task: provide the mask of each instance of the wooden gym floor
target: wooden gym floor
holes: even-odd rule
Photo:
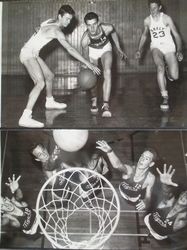
[[[148,147],[152,147],[157,150],[159,157],[156,163],[156,167],[162,167],[163,163],[172,164],[176,169],[174,180],[185,189],[187,188],[187,163],[184,155],[187,151],[187,132],[169,131],[136,131],[112,130],[90,130],[88,142],[83,149],[78,152],[73,154],[62,152],[64,160],[67,162],[73,159],[73,162],[84,161],[90,145],[93,145],[99,139],[103,139],[111,143],[112,147],[122,162],[131,161],[136,161],[144,149]],[[13,131],[3,130],[2,133],[2,195],[7,194],[7,188],[4,184],[9,176],[15,173],[17,176],[21,174],[20,185],[25,196],[25,199],[34,210],[38,193],[45,180],[41,170],[32,159],[30,153],[30,148],[33,143],[42,143],[47,146],[50,151],[54,144],[52,136],[52,131],[48,130],[39,131],[41,130]],[[104,249],[148,250],[157,249],[171,250],[178,249],[185,250],[187,247],[186,233],[178,235],[174,235],[173,238],[166,242],[159,242],[152,238],[147,236],[148,232],[143,222],[143,213],[137,213],[134,207],[121,198],[119,194],[121,207],[120,216],[120,220],[116,230],[109,240],[104,244]],[[15,229],[11,228],[2,228],[1,243],[1,248],[12,248],[21,249],[30,248],[34,249],[51,248],[51,246],[47,239],[42,235],[37,238],[30,238],[25,236]],[[109,179],[118,193],[118,186],[121,180],[121,175],[110,167],[113,176]],[[80,225],[79,220],[75,220],[74,230],[78,230]]]
[[[111,99],[111,110],[113,114],[113,118],[101,118],[101,110],[98,115],[91,115],[90,110],[90,98],[88,92],[84,92],[77,89],[75,90],[64,91],[63,89],[54,89],[54,93],[56,100],[67,103],[68,107],[66,111],[46,111],[44,107],[45,97],[45,91],[43,91],[34,109],[33,116],[36,119],[45,123],[45,128],[121,128],[136,129],[147,128],[182,129],[187,127],[187,97],[187,92],[186,75],[181,76],[179,81],[172,83],[168,83],[168,86],[170,98],[170,103],[171,109],[167,112],[162,112],[159,107],[161,99],[156,79],[156,74],[140,73],[142,74],[129,74],[115,75],[113,78],[113,83]],[[18,128],[18,121],[25,107],[29,92],[32,88],[33,84],[30,78],[22,76],[2,76],[2,128]],[[63,78],[57,76],[55,80],[56,84],[60,83]],[[69,77],[68,81],[70,82],[75,80],[75,76],[74,78]],[[102,99],[100,94],[100,109],[102,105]],[[100,86],[100,93],[102,90],[102,86]]]

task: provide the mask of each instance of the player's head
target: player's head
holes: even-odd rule
[[[34,145],[31,150],[31,154],[33,155],[36,161],[39,161],[45,163],[49,158],[49,154],[46,148],[41,144],[36,144],[38,145]]]
[[[141,155],[139,159],[137,164],[137,168],[145,170],[143,169],[147,169],[153,166],[155,164],[154,160],[155,162],[157,155],[156,157],[156,152],[152,149],[148,148],[146,149],[145,149],[143,153]]]
[[[185,191],[181,193],[177,201],[178,204],[182,206],[186,206],[187,208],[187,191]]]
[[[95,151],[91,156],[91,157],[88,163],[88,168],[91,170],[95,170],[95,169],[97,166],[99,158],[99,155],[97,151]]]
[[[162,5],[160,0],[150,0],[148,1],[151,15],[153,16],[157,14],[161,11],[162,7]]]
[[[14,209],[14,207],[11,201],[7,198],[5,198],[1,196],[0,202],[1,206],[1,212],[3,213],[8,212],[12,212]]]
[[[70,23],[72,19],[75,15],[75,12],[70,5],[62,5],[58,12],[58,19],[62,27],[67,27]]]
[[[86,25],[89,32],[94,35],[97,31],[99,23],[99,19],[97,14],[93,12],[90,12],[86,14],[84,18],[84,21]]]

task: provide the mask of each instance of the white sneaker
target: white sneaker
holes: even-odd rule
[[[33,119],[32,118],[31,114],[30,116],[24,116],[22,115],[18,122],[19,126],[23,127],[34,128],[40,128],[44,127],[44,124]]]
[[[67,108],[67,104],[63,103],[56,102],[53,98],[53,100],[47,101],[46,101],[45,105],[46,109],[63,109]]]
[[[102,107],[102,117],[112,117],[112,114],[110,110],[109,111],[109,106],[104,104]]]

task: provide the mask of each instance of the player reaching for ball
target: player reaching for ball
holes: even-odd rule
[[[168,78],[171,81],[177,80],[179,76],[179,68],[177,60],[181,62],[183,58],[182,51],[182,42],[179,34],[171,17],[161,12],[162,6],[160,0],[149,0],[150,15],[144,21],[144,29],[139,43],[139,47],[136,53],[136,59],[140,59],[143,51],[143,47],[148,37],[149,32],[151,36],[151,48],[153,59],[157,69],[157,79],[163,101],[160,106],[161,110],[167,111],[169,108],[169,98],[167,88],[167,83],[165,75],[165,70]],[[173,37],[175,38],[176,46],[174,42]]]
[[[83,51],[83,55],[96,65],[98,65],[99,58],[101,60],[103,71],[104,78],[103,89],[103,100],[102,113],[102,117],[111,117],[112,115],[109,107],[109,103],[111,91],[111,72],[113,56],[112,55],[112,46],[110,42],[109,37],[110,35],[114,42],[119,53],[122,59],[127,59],[127,55],[122,51],[117,34],[115,30],[113,25],[99,22],[99,18],[97,14],[93,12],[90,12],[85,15],[84,19],[87,29],[84,33],[82,37],[81,43]],[[98,113],[97,97],[97,86],[91,90],[91,97],[92,95],[91,104],[91,111],[94,115]]]
[[[35,127],[39,128],[44,127],[43,123],[39,122],[32,118],[32,111],[35,104],[42,90],[46,85],[46,101],[45,105],[46,109],[64,109],[68,106],[64,103],[59,103],[55,101],[52,95],[52,86],[54,75],[43,60],[39,55],[41,49],[54,39],[57,39],[62,46],[66,49],[69,54],[84,64],[96,74],[100,74],[100,70],[95,66],[84,58],[82,56],[79,52],[68,43],[66,39],[64,34],[61,29],[66,28],[70,23],[75,14],[74,10],[68,5],[62,5],[58,12],[57,19],[50,19],[42,23],[39,28],[25,44],[21,50],[20,56],[20,60],[27,70],[34,83],[34,86],[29,95],[28,101],[25,109],[19,121],[19,126],[26,127]]]
[[[1,225],[4,226],[9,224],[13,227],[18,228],[25,234],[29,235],[33,235],[37,233],[38,225],[37,219],[36,218],[36,214],[33,209],[30,208],[27,203],[23,201],[23,194],[18,182],[21,177],[20,175],[16,180],[15,175],[13,175],[12,180],[9,176],[8,181],[6,184],[10,189],[10,190],[13,195],[13,196],[10,200],[7,196],[5,198],[1,196]]]

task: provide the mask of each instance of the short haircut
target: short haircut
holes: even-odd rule
[[[84,18],[84,22],[87,23],[88,20],[96,19],[98,22],[99,18],[97,14],[93,12],[90,12],[86,14]]]
[[[37,143],[33,144],[30,148],[30,151],[33,156],[33,151],[37,148],[35,147],[41,146],[39,147],[45,148],[43,144],[41,143]]]
[[[153,154],[153,158],[152,161],[156,161],[157,159],[157,152],[152,148],[145,148],[145,151],[144,149],[143,153],[148,151],[149,152],[152,154]]]
[[[74,16],[75,15],[75,11],[73,9],[70,5],[62,5],[58,12],[58,16],[59,15],[63,16],[66,12],[67,13]]]
[[[148,4],[151,5],[149,4],[155,3],[159,6],[161,6],[162,5],[160,0],[148,0]]]

